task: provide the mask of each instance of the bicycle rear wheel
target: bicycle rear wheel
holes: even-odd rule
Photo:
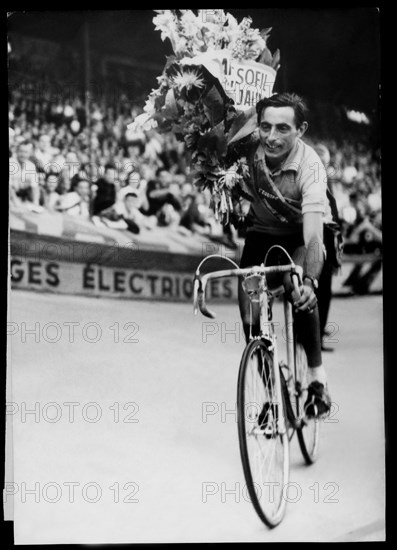
[[[262,340],[252,340],[247,346],[241,359],[238,383],[237,408],[240,451],[247,488],[253,505],[261,520],[269,527],[275,527],[283,518],[285,511],[286,501],[283,497],[283,488],[288,483],[289,473],[289,442],[286,424],[284,401],[282,396],[281,403],[277,402],[274,374],[275,368],[280,368],[274,362],[273,355]]]
[[[302,426],[296,430],[301,451],[307,464],[312,464],[316,459],[318,455],[320,435],[320,423],[319,419],[309,419],[305,417],[304,410],[304,405],[307,398],[308,378],[308,366],[306,353],[301,343],[297,342],[295,346],[295,376],[296,398],[295,403],[297,419],[302,419]]]

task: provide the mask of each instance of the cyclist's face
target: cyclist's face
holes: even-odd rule
[[[293,147],[297,139],[303,135],[307,127],[307,123],[305,121],[300,128],[296,128],[295,115],[293,108],[289,106],[283,107],[268,107],[262,111],[259,130],[260,141],[265,150],[266,158],[274,164],[280,162],[286,158]]]

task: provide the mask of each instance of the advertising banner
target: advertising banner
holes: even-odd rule
[[[193,274],[189,273],[155,270],[130,269],[121,267],[113,267],[94,264],[83,264],[58,261],[31,259],[13,256],[10,261],[11,281],[11,289],[22,289],[74,295],[135,299],[147,299],[191,302],[193,295]],[[207,296],[209,300],[232,301],[237,301],[237,281],[230,279],[212,280],[208,286]]]

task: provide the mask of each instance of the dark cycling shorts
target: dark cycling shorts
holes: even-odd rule
[[[245,243],[240,263],[241,268],[259,265],[264,262],[265,256],[270,247],[274,245],[279,245],[286,249],[289,255],[293,257],[294,252],[300,247],[304,246],[303,231],[301,233],[285,236],[272,235],[256,232],[247,232]],[[317,366],[321,364],[321,342],[319,324],[318,318],[305,313],[304,319],[297,316],[297,323],[298,337],[304,346],[308,357],[308,364],[311,366]],[[269,254],[266,263],[267,266],[272,265],[281,265],[290,263],[288,257],[280,249],[274,249]],[[281,274],[269,275],[266,278],[269,290],[274,290],[286,282]],[[241,292],[242,285],[239,285],[239,292]]]
[[[245,243],[242,254],[240,264],[240,268],[248,267],[255,265],[259,265],[264,261],[267,251],[274,245],[279,245],[286,249],[291,257],[296,249],[304,245],[303,233],[284,236],[273,235],[257,232],[247,232]],[[289,263],[287,256],[280,249],[274,249],[269,254],[267,260],[266,265],[281,265]]]

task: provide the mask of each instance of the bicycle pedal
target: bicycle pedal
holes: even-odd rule
[[[270,426],[266,426],[263,431],[263,435],[268,439],[269,439],[273,438],[276,434],[276,431]]]
[[[258,425],[262,433],[265,437],[269,439],[278,435],[278,414],[277,405],[273,404],[265,403],[261,412],[258,416]]]
[[[312,419],[316,419],[320,417],[318,413],[318,406],[314,403],[315,400],[313,396],[312,399],[309,403],[308,402],[304,408],[305,416],[303,417],[305,420],[306,425],[307,421]],[[309,407],[313,407],[313,414],[308,414],[307,410],[308,412]]]

